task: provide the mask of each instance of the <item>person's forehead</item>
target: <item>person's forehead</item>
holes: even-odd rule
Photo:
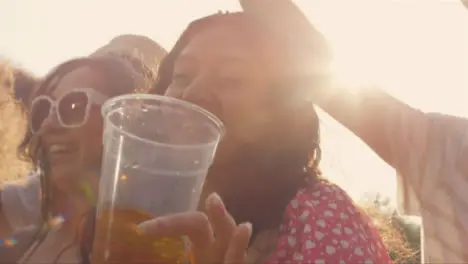
[[[49,87],[56,87],[52,90],[46,93],[54,98],[58,98],[72,90],[80,88],[91,88],[99,91],[106,92],[106,82],[105,78],[101,72],[88,66],[83,66],[75,69],[69,72],[63,76],[55,76],[49,84]]]
[[[270,42],[268,36],[261,35],[261,33],[257,34],[255,30],[243,31],[243,28],[230,25],[220,25],[211,27],[202,31],[192,38],[185,48],[181,52],[176,61],[176,65],[196,65],[196,63],[211,63],[211,65],[223,65],[224,69],[230,68],[238,70],[249,71],[254,75],[258,77],[262,76],[274,80],[278,74],[278,72],[283,67],[279,56],[278,43],[274,43]]]

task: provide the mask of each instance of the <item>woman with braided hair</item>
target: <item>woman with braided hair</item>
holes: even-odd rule
[[[189,213],[159,218],[141,224],[144,232],[157,236],[188,235],[192,241],[196,263],[320,263],[390,263],[389,255],[378,234],[367,216],[356,207],[344,190],[322,178],[319,169],[320,156],[319,121],[313,105],[299,96],[297,80],[280,78],[288,70],[290,54],[283,47],[282,41],[274,37],[268,30],[244,13],[212,15],[193,22],[181,36],[172,50],[160,65],[157,83],[152,92],[185,100],[203,107],[218,116],[225,123],[226,133],[207,176],[201,201],[208,196],[207,203],[199,208],[203,212]],[[316,49],[317,62],[326,63],[329,58],[325,49]]]

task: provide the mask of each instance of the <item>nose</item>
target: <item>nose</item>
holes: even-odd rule
[[[49,115],[44,121],[40,130],[43,133],[50,133],[56,131],[57,131],[63,128],[60,123],[57,113],[58,112],[54,110],[53,108]]]

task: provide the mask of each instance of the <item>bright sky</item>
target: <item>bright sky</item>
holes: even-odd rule
[[[457,0],[296,0],[312,21],[322,31],[332,44],[336,55],[336,64],[342,76],[351,83],[372,81],[409,104],[427,111],[436,111],[458,115],[468,116],[468,107],[464,106],[468,98],[468,13]],[[4,56],[38,74],[44,74],[53,66],[75,56],[86,55],[118,34],[131,33],[147,35],[169,49],[190,20],[221,10],[240,10],[236,0],[146,0],[124,1],[106,0],[94,1],[90,0],[72,1],[48,0],[33,1],[27,0],[0,0],[0,56]],[[377,192],[395,198],[395,173],[353,135],[325,116],[323,120],[323,167],[326,175],[344,187],[355,199],[359,199],[367,192]]]

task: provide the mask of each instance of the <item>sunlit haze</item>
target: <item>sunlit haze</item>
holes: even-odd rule
[[[334,67],[341,79],[351,88],[363,83],[376,84],[413,106],[428,111],[436,111],[458,115],[468,116],[468,109],[465,105],[468,100],[468,10],[464,9],[459,1],[451,0],[302,0],[296,1],[333,46],[336,59]],[[189,22],[194,19],[221,10],[240,10],[236,0],[203,0],[193,1],[183,0],[93,1],[89,0],[73,1],[45,0],[38,1],[22,0],[0,0],[0,55],[40,75],[44,74],[53,66],[72,57],[86,55],[118,34],[130,33],[147,35],[169,49]],[[354,136],[325,115],[321,115],[323,127],[323,169],[325,175],[342,186],[357,200],[368,192],[379,192],[394,199],[396,190],[395,172],[382,161]]]

